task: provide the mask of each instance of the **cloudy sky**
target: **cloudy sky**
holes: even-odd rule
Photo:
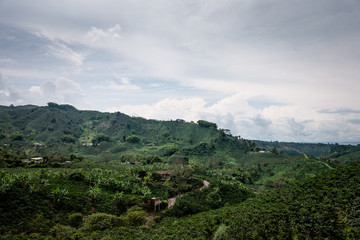
[[[252,139],[306,142],[360,142],[360,0],[196,0],[94,0],[60,1],[38,0],[27,1],[15,0],[0,0],[0,105],[22,105],[29,104],[44,105],[48,102],[67,103],[78,108],[112,112],[119,111],[134,116],[165,120],[181,118],[191,122],[201,119],[215,122],[222,128],[230,129],[233,134]]]

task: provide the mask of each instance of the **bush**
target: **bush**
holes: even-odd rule
[[[71,226],[75,228],[77,228],[81,226],[83,222],[83,215],[80,213],[74,213],[70,215],[69,214],[69,219],[68,219],[70,226]]]
[[[125,220],[127,225],[132,226],[139,226],[143,225],[146,221],[146,213],[143,209],[138,206],[132,206],[127,212],[125,216]]]
[[[94,213],[85,218],[83,229],[85,231],[91,232],[95,231],[100,230],[100,231],[117,227],[124,225],[124,222],[122,218],[114,215],[103,213]]]
[[[214,240],[219,240],[226,239],[224,235],[225,235],[227,227],[225,224],[221,224],[217,229],[214,235]]]
[[[59,239],[72,239],[72,236],[75,234],[76,230],[77,229],[72,228],[72,227],[59,224],[56,224],[50,231],[51,234],[54,238]]]
[[[11,135],[11,139],[14,141],[20,141],[24,139],[24,135],[23,134],[19,132],[16,132]]]
[[[122,162],[132,162],[139,161],[142,157],[141,155],[134,153],[125,153],[121,155],[120,160]]]
[[[217,124],[215,123],[209,122],[204,120],[200,120],[196,123],[198,123],[200,127],[215,129],[217,129]]]
[[[81,181],[86,177],[80,172],[75,172],[71,174],[70,173],[69,179],[73,181]]]
[[[69,143],[75,143],[77,139],[72,135],[68,134],[66,134],[60,139],[64,142]]]
[[[97,145],[102,142],[108,142],[110,141],[110,137],[104,134],[99,134],[95,136],[92,140],[93,145]]]
[[[130,143],[135,144],[140,142],[140,138],[139,137],[135,135],[130,135],[132,136],[127,136],[126,138],[126,142]]]
[[[164,151],[163,155],[166,156],[171,156],[175,153],[179,151],[179,147],[176,145],[171,145],[173,146],[169,146],[164,149]]]

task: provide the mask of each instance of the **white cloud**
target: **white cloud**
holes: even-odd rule
[[[102,82],[101,84],[97,84],[92,86],[93,89],[98,89],[116,91],[135,91],[140,90],[142,89],[138,86],[133,84],[132,85],[128,77],[120,77],[120,84],[119,82],[114,80],[106,81]],[[119,78],[117,75],[116,78]]]
[[[63,59],[68,61],[74,64],[78,67],[79,67],[84,64],[83,63],[85,59],[85,57],[81,54],[76,52],[68,46],[63,43],[57,42],[53,42],[53,44],[49,45],[49,54],[50,54],[60,59]]]
[[[246,138],[268,140],[293,141],[303,141],[307,142],[328,141],[330,142],[339,141],[355,140],[360,138],[360,134],[356,120],[360,118],[358,111],[352,110],[353,116],[352,123],[342,116],[331,113],[327,114],[320,113],[310,108],[294,106],[272,106],[259,110],[252,107],[247,104],[247,99],[239,93],[221,100],[214,104],[207,106],[207,102],[201,98],[174,99],[170,98],[164,99],[151,105],[125,105],[127,106],[109,108],[106,110],[111,112],[118,111],[126,113],[130,115],[144,117],[150,119],[156,119],[167,120],[180,118],[189,121],[195,121],[203,119],[217,123],[220,128],[230,129],[234,135],[240,135]]]
[[[27,89],[16,88],[8,79],[4,77],[0,74],[0,104],[3,105],[15,104],[16,105],[31,104],[44,105],[48,102],[52,102],[72,104],[76,106],[84,107],[85,105],[84,101],[85,93],[81,88],[79,84],[72,80],[65,78],[60,78],[50,81],[48,81],[39,86],[32,86]]]
[[[183,119],[189,121],[193,120],[197,118],[199,114],[204,111],[204,106],[206,103],[203,99],[199,98],[176,99],[170,98],[166,98],[152,105],[145,105],[147,104],[139,105],[129,105],[123,106],[119,108],[109,108],[106,110],[112,112],[119,111],[124,112],[130,115],[144,117],[150,119],[159,119],[163,120],[178,119]]]
[[[107,41],[117,41],[121,39],[121,30],[122,30],[119,24],[117,24],[105,30],[99,28],[93,27],[91,27],[91,30],[86,33],[85,38],[89,39],[91,42],[95,43],[99,41],[103,42],[103,43]]]

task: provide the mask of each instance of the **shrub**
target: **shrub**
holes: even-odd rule
[[[23,134],[19,132],[16,132],[11,135],[11,139],[14,141],[19,141],[23,140],[24,136]]]
[[[73,181],[81,181],[86,177],[80,172],[75,172],[71,174],[70,173],[69,179]]]
[[[50,231],[51,234],[54,238],[59,239],[72,239],[72,236],[75,234],[76,230],[77,229],[72,228],[72,227],[59,224],[56,224]]]
[[[75,228],[77,228],[81,226],[83,221],[83,215],[80,213],[74,213],[70,215],[69,216],[68,220],[70,225],[71,226]]]
[[[139,161],[141,159],[141,155],[133,153],[125,153],[121,155],[120,160],[122,162],[132,162]]]
[[[104,134],[99,134],[95,136],[92,140],[93,145],[97,145],[102,142],[108,142],[110,141],[110,137]]]
[[[179,151],[179,147],[176,145],[172,145],[167,147],[164,149],[164,151],[163,155],[166,156],[171,156],[178,151]]]
[[[125,216],[125,220],[127,225],[132,226],[139,226],[143,225],[146,221],[146,213],[141,207],[137,206],[132,206],[127,212]]]
[[[60,139],[64,142],[69,143],[75,143],[77,139],[72,135],[70,134],[66,134]]]
[[[140,142],[140,138],[139,137],[135,135],[130,135],[132,136],[127,136],[126,138],[126,142],[130,143],[135,144]]]
[[[94,213],[85,218],[83,229],[84,231],[91,232],[95,231],[100,230],[100,231],[117,227],[124,225],[124,222],[122,218],[114,215],[103,213]]]
[[[151,179],[154,181],[161,181],[162,177],[162,175],[156,172],[153,172],[151,175]]]
[[[220,224],[216,231],[214,235],[214,239],[213,237],[214,240],[219,240],[226,239],[224,235],[225,235],[227,227],[225,224]]]
[[[217,124],[215,123],[209,122],[204,120],[200,120],[196,122],[198,123],[200,127],[215,129],[217,129]]]

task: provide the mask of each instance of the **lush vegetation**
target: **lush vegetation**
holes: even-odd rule
[[[216,153],[226,157],[239,158],[247,152],[252,151],[255,145],[246,140],[232,136],[225,130],[217,128],[217,124],[202,120],[197,123],[190,123],[182,120],[164,121],[148,120],[141,118],[132,118],[119,112],[115,113],[104,113],[93,111],[80,111],[69,105],[59,105],[55,103],[49,103],[46,107],[41,107],[29,105],[25,106],[10,107],[0,106],[0,144],[7,151],[18,155],[22,158],[59,156],[80,155],[98,161],[116,161],[126,154],[137,154],[131,158],[144,163],[149,156],[160,156],[162,161],[171,161],[170,157],[176,153],[179,158],[186,158],[191,161],[194,159],[206,165],[207,157]]]
[[[180,119],[172,121],[160,121],[132,118],[121,113],[103,113],[92,111],[80,111],[71,106],[50,103],[45,107],[30,106],[0,107],[0,236],[5,239],[209,239],[360,239],[360,147],[334,144],[305,144],[251,141],[230,135],[230,130],[219,129],[216,124],[203,120],[189,123]]]

